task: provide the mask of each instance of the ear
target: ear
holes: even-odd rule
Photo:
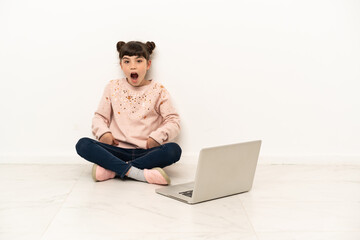
[[[148,60],[147,65],[147,70],[149,70],[151,65],[151,60]]]
[[[121,60],[119,64],[121,68],[122,70],[123,68],[123,67],[121,62]]]

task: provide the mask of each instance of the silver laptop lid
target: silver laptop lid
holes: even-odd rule
[[[192,198],[192,202],[199,202],[222,197],[248,191],[251,189],[253,182],[255,172],[260,150],[261,140],[241,143],[215,147],[202,149],[200,153],[199,158],[196,175],[194,190]]]

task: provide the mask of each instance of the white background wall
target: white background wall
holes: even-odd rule
[[[261,154],[263,160],[290,162],[294,160],[310,159],[324,161],[344,159],[360,160],[359,138],[360,134],[360,1],[351,0],[267,1],[196,1],[190,0],[172,1],[146,0],[76,1],[70,0],[54,1],[36,0],[28,1],[0,0],[0,102],[1,106],[0,143],[0,162],[22,161],[29,162],[41,159],[48,161],[76,159],[80,161],[76,154],[74,146],[80,137],[91,136],[91,120],[107,81],[121,76],[115,44],[121,40],[154,41],[157,45],[153,57],[153,63],[150,76],[162,82],[170,92],[182,119],[182,133],[177,141],[182,145],[184,156],[196,153],[203,147],[257,139],[263,139]]]

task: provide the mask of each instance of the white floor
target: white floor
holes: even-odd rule
[[[258,165],[253,189],[247,193],[194,205],[190,205],[156,194],[155,190],[158,186],[129,180],[125,181],[117,179],[96,183],[91,178],[91,165],[13,165],[1,164],[0,169],[0,240],[33,239],[124,239],[128,240],[137,239],[207,239],[282,240],[297,239],[356,240],[360,239],[360,165]],[[186,182],[193,179],[195,172],[195,165],[178,163],[165,169],[172,178],[173,184]]]

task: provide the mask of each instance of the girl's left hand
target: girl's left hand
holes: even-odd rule
[[[159,146],[161,145],[152,138],[150,136],[147,140],[147,144],[146,145],[147,149],[148,149]]]

